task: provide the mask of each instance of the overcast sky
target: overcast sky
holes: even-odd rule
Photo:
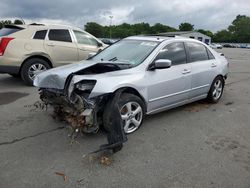
[[[199,29],[199,28],[212,30],[214,32],[227,27],[238,14],[244,14],[250,16],[250,0],[135,0],[58,0],[1,0],[0,5],[0,19],[15,18],[22,17],[27,23],[36,22],[51,23],[68,24],[83,27],[86,22],[94,21],[104,25],[110,25],[110,20],[109,16],[113,15],[112,24],[119,24],[125,22],[130,23],[147,22],[151,24],[160,23],[178,28],[178,25],[182,22],[188,22],[195,25],[195,29]]]

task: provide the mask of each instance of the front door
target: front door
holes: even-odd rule
[[[154,61],[158,59],[168,59],[172,61],[172,67],[165,69],[158,69],[151,71],[147,71],[146,75],[147,79],[148,89],[148,112],[157,112],[158,110],[165,109],[180,105],[188,100],[188,97],[191,86],[191,66],[187,62],[186,52],[184,46],[183,42],[176,42],[168,45],[161,50],[157,56]]]
[[[72,39],[70,33],[68,29],[51,29],[49,30],[48,39],[44,41],[46,42],[44,44],[47,51],[53,62],[56,66],[63,65],[74,62],[78,61],[78,52],[76,44],[72,42]]]
[[[90,53],[96,53],[101,49],[98,44],[99,44],[98,41],[91,36],[83,32],[74,30],[75,31],[73,31],[77,41],[77,45],[79,54],[79,59],[77,60],[83,60],[88,58]]]

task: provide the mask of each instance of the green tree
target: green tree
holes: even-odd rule
[[[6,25],[12,24],[11,20],[1,20],[0,23],[0,29],[4,27]]]
[[[181,23],[179,26],[179,30],[182,31],[193,31],[194,29],[194,25],[193,25],[189,23],[185,22],[186,23]]]
[[[176,31],[176,29],[166,25],[164,25],[160,23],[157,23],[151,27],[151,33],[154,34],[163,33],[167,32]]]
[[[104,33],[104,31],[103,26],[102,26],[97,23],[93,22],[88,22],[85,26],[85,30],[96,37],[103,37]]]
[[[243,15],[238,15],[233,21],[231,25],[228,28],[232,35],[232,40],[235,42],[250,42],[250,17]]]
[[[213,34],[214,35],[211,31],[202,29],[198,29],[197,32],[199,32],[212,38],[213,38]]]
[[[23,25],[24,24],[22,20],[20,20],[16,19],[15,21],[14,19],[14,24],[19,25]]]
[[[216,42],[233,42],[232,39],[232,33],[229,31],[224,29],[224,30],[219,31],[214,34],[213,41]]]

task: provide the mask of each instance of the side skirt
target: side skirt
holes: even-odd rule
[[[206,94],[196,97],[186,100],[176,103],[163,107],[156,109],[146,113],[148,115],[154,114],[164,111],[175,108],[176,107],[177,107],[187,104],[200,100],[205,99],[207,96],[207,94]]]

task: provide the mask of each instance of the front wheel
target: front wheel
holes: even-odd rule
[[[125,133],[128,134],[132,133],[139,129],[140,126],[142,125],[145,113],[145,106],[142,100],[138,96],[131,94],[127,93],[123,93],[118,101],[118,105]],[[109,110],[107,107],[104,111],[104,119],[110,119],[105,116],[107,116],[111,113],[107,113]],[[104,121],[104,123],[108,123],[106,122]],[[109,107],[109,105],[106,106]]]
[[[217,103],[221,97],[223,93],[224,85],[224,81],[223,77],[219,76],[215,78],[212,84],[207,98],[209,102],[213,103]]]

